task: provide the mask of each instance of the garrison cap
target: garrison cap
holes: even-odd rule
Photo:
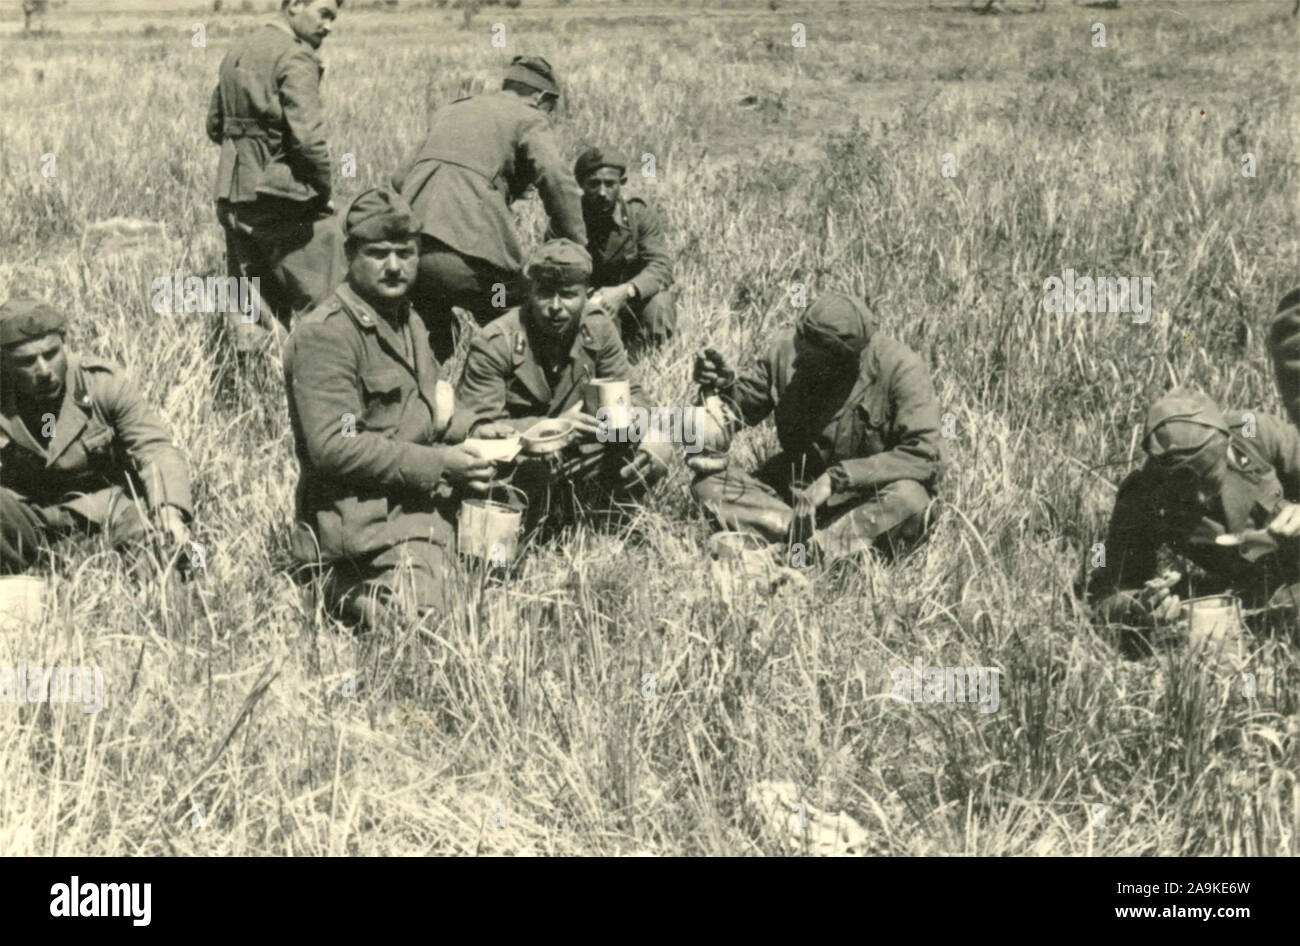
[[[875,323],[864,301],[842,293],[829,293],[822,296],[802,314],[796,325],[796,335],[819,347],[837,351],[848,356],[857,356],[868,346],[875,331]]]
[[[512,59],[504,74],[504,79],[517,81],[538,90],[559,95],[560,89],[551,65],[544,57],[516,55]]]
[[[407,201],[399,194],[388,188],[377,187],[363,192],[352,201],[345,216],[344,230],[348,238],[360,241],[402,240],[418,235],[421,229]]]
[[[525,267],[525,274],[534,284],[557,285],[567,285],[579,282],[586,282],[591,276],[593,265],[588,251],[579,244],[566,238],[558,238],[546,242],[534,248],[530,254]]]
[[[582,152],[575,162],[574,171],[575,178],[580,182],[591,173],[603,167],[615,168],[622,174],[626,174],[627,162],[621,153],[613,149],[597,147],[591,147]]]
[[[66,325],[66,317],[61,311],[43,301],[28,297],[15,297],[0,306],[0,347],[23,343],[52,332],[63,332]]]
[[[1158,399],[1148,411],[1142,447],[1165,471],[1188,467],[1201,474],[1208,472],[1217,460],[1222,447],[1227,445],[1230,430],[1223,413],[1210,397],[1197,389],[1176,388]]]

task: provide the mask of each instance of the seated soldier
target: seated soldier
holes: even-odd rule
[[[144,499],[170,541],[181,550],[188,548],[191,505],[187,465],[163,420],[115,364],[70,353],[64,346],[65,315],[44,302],[14,298],[0,307],[0,573],[21,572],[33,565],[42,548],[67,535],[102,533],[115,548],[139,541],[149,533],[148,517],[138,499]]]
[[[378,187],[356,197],[345,218],[348,279],[322,304],[303,317],[290,334],[283,361],[290,416],[301,473],[296,496],[293,555],[309,567],[324,566],[326,603],[344,616],[373,628],[382,609],[401,589],[407,603],[422,611],[447,608],[446,572],[450,566],[450,485],[473,490],[492,476],[492,464],[455,443],[461,439],[472,418],[452,413],[449,384],[438,381],[439,366],[430,349],[426,329],[406,299],[418,268],[419,226],[402,197]]]
[[[559,461],[532,460],[519,463],[512,480],[529,495],[529,528],[546,519],[551,526],[562,525],[579,506],[591,508],[629,497],[665,471],[671,447],[660,442],[618,443],[606,435],[601,443],[596,419],[582,412],[585,384],[597,378],[630,381],[631,407],[649,408],[648,397],[632,376],[626,354],[610,316],[590,305],[587,295],[592,261],[584,248],[568,239],[555,239],[535,248],[524,271],[529,283],[526,301],[484,328],[472,339],[456,396],[464,411],[476,417],[474,434],[489,437],[477,425],[502,420],[522,433],[545,418],[565,417],[575,423],[575,442],[558,455]]]
[[[1293,425],[1300,427],[1300,288],[1289,291],[1279,302],[1274,319],[1270,327],[1269,347],[1275,369],[1275,378],[1284,407]]]
[[[889,553],[920,539],[928,526],[927,512],[936,488],[940,462],[938,406],[929,375],[918,355],[878,330],[864,302],[839,293],[824,296],[806,310],[794,328],[782,331],[750,370],[737,379],[720,354],[710,349],[696,357],[694,378],[704,391],[715,391],[736,410],[736,426],[752,426],[773,414],[781,449],[753,475],[727,468],[700,474],[691,490],[723,528],[753,532],[772,542],[790,541],[796,522],[795,507],[816,525],[814,546],[826,560],[847,556],[873,548]],[[700,458],[692,458],[687,464],[701,470]]]
[[[1120,484],[1104,548],[1104,564],[1092,571],[1089,594],[1100,621],[1143,627],[1177,622],[1182,598],[1231,592],[1241,595],[1245,608],[1265,607],[1287,613],[1300,599],[1300,468],[1300,432],[1276,416],[1232,411],[1225,415],[1207,395],[1199,391],[1179,387],[1157,400],[1148,412],[1143,442],[1148,461]],[[1159,554],[1163,548],[1191,562],[1185,574],[1175,571],[1162,575]]]
[[[582,206],[587,235],[587,248],[594,262],[590,284],[597,289],[591,303],[616,316],[626,348],[632,352],[660,345],[673,335],[676,327],[676,306],[671,259],[660,219],[640,198],[623,199],[620,192],[626,181],[626,159],[611,149],[589,148],[578,157],[573,172],[583,191]]]

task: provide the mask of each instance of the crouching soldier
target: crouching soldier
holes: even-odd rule
[[[1143,628],[1178,621],[1181,601],[1186,597],[1234,592],[1241,596],[1244,606],[1294,614],[1300,589],[1300,432],[1276,416],[1237,411],[1224,412],[1201,391],[1179,388],[1158,399],[1148,411],[1143,442],[1147,461],[1120,484],[1104,547],[1104,563],[1092,572],[1089,593],[1099,620]],[[1182,570],[1161,571],[1160,553],[1163,549],[1185,560]]]
[[[425,326],[406,301],[417,270],[419,227],[402,197],[384,189],[372,189],[355,198],[345,218],[348,276],[327,301],[302,317],[285,346],[284,369],[295,448],[301,470],[295,504],[294,557],[310,567],[324,566],[326,602],[345,617],[373,627],[383,605],[400,592],[406,602],[421,610],[445,610],[452,529],[449,509],[451,487],[475,488],[492,474],[492,464],[460,446],[448,445],[462,439],[470,420],[452,411],[450,385],[439,381],[439,365],[430,350]]]
[[[507,423],[522,433],[546,418],[566,418],[575,424],[575,441],[552,461],[521,462],[512,479],[529,496],[529,524],[563,524],[579,505],[588,508],[631,497],[666,471],[671,445],[646,439],[633,443],[615,441],[614,431],[598,427],[597,419],[583,412],[584,387],[596,378],[629,381],[631,408],[650,409],[648,396],[634,379],[618,331],[608,315],[587,302],[592,259],[583,247],[567,239],[555,239],[535,248],[524,270],[529,282],[526,303],[505,313],[480,332],[471,343],[457,393],[458,402],[482,424],[491,421]],[[483,435],[496,436],[492,428]]]
[[[187,465],[162,418],[144,400],[115,364],[70,353],[64,346],[65,317],[58,309],[33,299],[13,299],[0,307],[0,572],[20,572],[33,565],[41,549],[67,535],[102,533],[113,547],[123,547],[148,535],[150,512],[175,547],[188,550],[191,506]]]
[[[623,199],[620,188],[626,183],[626,159],[611,149],[589,148],[575,162],[575,176],[583,191],[582,206],[587,235],[587,248],[593,260],[592,286],[596,288],[591,301],[617,318],[626,347],[631,351],[663,344],[676,330],[676,301],[673,284],[672,262],[660,219],[640,198]]]
[[[904,345],[878,331],[864,301],[831,293],[809,307],[793,329],[784,330],[749,371],[737,378],[720,354],[709,349],[696,357],[694,379],[706,391],[715,391],[735,408],[737,427],[752,426],[773,414],[781,449],[753,475],[728,468],[700,473],[692,487],[695,497],[724,528],[753,532],[774,543],[791,539],[798,505],[801,520],[813,519],[816,549],[829,560],[874,548],[890,554],[923,537],[939,473],[939,412],[930,377],[921,359]],[[687,462],[700,470],[697,458]]]

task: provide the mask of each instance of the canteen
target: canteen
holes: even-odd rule
[[[584,386],[584,412],[599,419],[599,410],[603,408],[607,409],[607,424],[610,429],[621,430],[628,428],[631,424],[631,400],[630,385],[628,381],[609,378],[596,378]]]
[[[20,576],[0,577],[0,631],[17,630],[25,626],[39,624],[43,617],[45,609],[44,595],[46,583],[44,579],[36,576]]]
[[[1180,617],[1186,624],[1188,644],[1193,647],[1206,647],[1231,653],[1240,650],[1243,625],[1240,598],[1231,594],[1222,594],[1189,599],[1181,604]]]
[[[515,560],[518,548],[518,540],[522,524],[522,511],[505,503],[486,498],[466,498],[461,504],[458,517],[457,552],[468,557],[481,559],[498,567],[505,567]],[[516,494],[526,503],[526,498],[522,490],[507,484],[495,484],[494,488],[506,489]]]

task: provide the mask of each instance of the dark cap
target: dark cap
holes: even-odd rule
[[[575,242],[565,238],[557,238],[537,246],[529,255],[524,273],[534,284],[557,285],[568,285],[589,280],[592,270],[592,260],[587,250]]]
[[[357,196],[350,205],[345,217],[345,234],[350,239],[358,241],[405,240],[418,235],[421,229],[409,205],[401,195],[387,188],[380,187],[368,190]]]
[[[1142,446],[1151,458],[1164,470],[1190,467],[1199,473],[1207,472],[1218,459],[1219,448],[1226,447],[1230,429],[1220,409],[1209,396],[1195,389],[1177,388],[1158,399],[1148,411]]]
[[[0,347],[23,343],[52,332],[64,332],[67,318],[62,312],[45,302],[28,297],[16,297],[0,306]]]
[[[857,356],[868,346],[875,331],[875,323],[864,301],[842,293],[832,293],[823,295],[807,309],[797,322],[796,335],[819,347],[836,351],[848,356]]]
[[[577,159],[574,166],[574,173],[576,180],[580,182],[593,172],[603,167],[610,167],[616,169],[622,174],[626,174],[627,162],[623,155],[614,149],[597,147],[591,147],[582,152]]]
[[[560,89],[551,65],[547,60],[539,56],[515,55],[504,73],[504,79],[519,82],[541,91],[553,93],[558,96]]]

